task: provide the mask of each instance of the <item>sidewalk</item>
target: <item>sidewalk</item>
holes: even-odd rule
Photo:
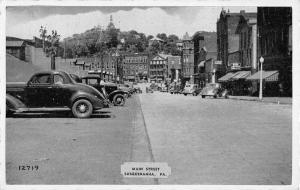
[[[290,97],[263,97],[262,102],[272,103],[281,104],[292,104],[292,98]],[[229,99],[239,100],[252,101],[260,101],[258,97],[246,96],[229,96]]]

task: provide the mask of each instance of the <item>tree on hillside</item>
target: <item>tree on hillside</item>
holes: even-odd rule
[[[179,39],[179,37],[177,35],[173,34],[169,35],[167,38],[167,42],[176,43]]]
[[[48,51],[51,57],[51,70],[55,70],[56,69],[55,66],[55,58],[57,54],[57,50],[59,46],[60,35],[58,35],[56,30],[52,30],[52,34],[47,36],[47,40],[50,42],[51,46],[47,48],[47,53]]]
[[[160,33],[155,36],[161,39],[165,42],[167,41],[167,35],[164,33]]]
[[[42,39],[43,52],[45,52],[45,40],[47,37],[47,32],[46,27],[42,26],[41,25],[40,31],[39,29],[41,39]]]
[[[146,41],[148,41],[153,38],[155,37],[152,35],[148,35],[146,39],[148,40]]]

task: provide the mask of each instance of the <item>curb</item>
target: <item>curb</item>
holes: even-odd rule
[[[291,103],[285,103],[278,101],[277,102],[271,101],[266,101],[262,100],[262,101],[255,99],[250,99],[236,98],[229,97],[228,99],[235,100],[249,101],[253,101],[265,103],[279,104],[286,105],[292,105],[292,101]]]

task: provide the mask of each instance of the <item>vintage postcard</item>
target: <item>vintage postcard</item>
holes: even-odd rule
[[[33,189],[52,188],[47,185],[62,185],[57,187],[79,188],[77,185],[96,185],[81,188],[109,188],[122,189],[139,188],[131,185],[146,185],[140,187],[148,189],[170,188],[223,189],[296,189],[299,185],[299,130],[296,126],[299,121],[299,112],[297,108],[299,93],[296,88],[295,71],[299,69],[292,51],[297,46],[298,4],[293,1],[257,2],[191,1],[190,4],[177,1],[112,1],[108,2],[70,1],[2,1],[1,8],[3,27],[2,33],[1,66],[3,73],[1,80],[3,100],[1,136],[3,158],[1,162],[3,171],[2,184],[4,189],[27,188]]]

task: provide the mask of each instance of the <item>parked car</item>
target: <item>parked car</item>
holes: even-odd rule
[[[74,74],[70,74],[70,75],[74,81],[78,83],[82,83],[82,81],[80,77],[78,75]]]
[[[210,96],[215,98],[224,96],[223,97],[227,98],[228,96],[227,90],[223,89],[220,83],[208,83],[202,90],[200,93],[201,97],[204,98],[207,96]]]
[[[127,93],[126,96],[126,97],[130,97],[134,92],[134,89],[130,88],[130,86],[126,84],[118,84],[118,88],[122,90]]]
[[[81,78],[81,79],[83,83],[91,86],[95,88],[100,92],[105,95],[107,99],[116,106],[123,106],[125,103],[125,96],[126,96],[128,92],[126,92],[118,87],[115,83],[103,82],[101,82],[101,80],[100,76],[96,75],[89,75],[87,76]]]
[[[136,86],[135,88],[134,86],[134,92],[137,93],[142,93],[142,91],[140,87]]]
[[[153,93],[153,91],[150,87],[146,87],[146,93]]]
[[[179,85],[173,85],[172,87],[171,85],[169,92],[172,94],[181,94],[182,92],[181,86]]]
[[[98,91],[94,88],[90,86],[78,83],[76,83],[68,73],[60,71],[48,71],[44,72],[40,72],[33,75],[27,83],[6,83],[6,108],[7,114],[12,114],[15,112],[24,112],[29,111],[33,108],[57,108],[66,107],[70,108],[74,116],[78,118],[86,118],[90,117],[93,111],[100,109],[108,105],[108,101],[103,94]]]
[[[161,92],[167,92],[168,90],[166,86],[165,86],[161,88]]]
[[[150,88],[154,91],[160,91],[161,89],[161,87],[157,86],[159,85],[155,83],[151,83],[150,86]]]
[[[186,97],[187,94],[193,94],[191,95],[196,96],[201,92],[201,88],[199,88],[198,84],[186,84],[183,91],[182,90],[182,95],[183,93]]]

